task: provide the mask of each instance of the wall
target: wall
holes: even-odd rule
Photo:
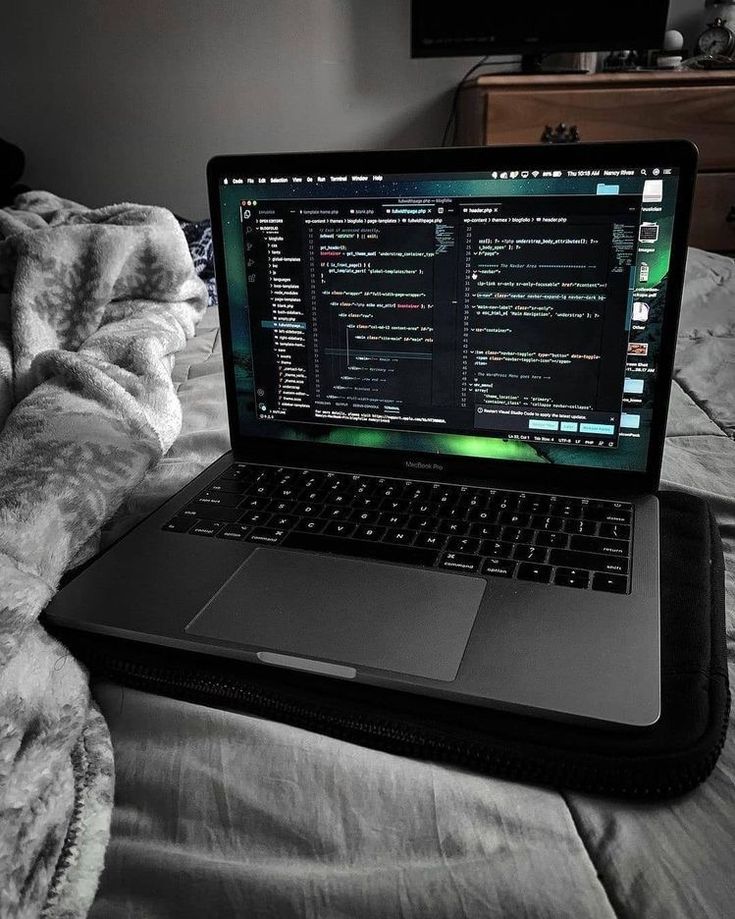
[[[3,98],[0,108],[0,136],[19,144],[27,153],[26,182],[91,205],[127,200],[161,203],[189,217],[206,215],[204,165],[215,153],[439,145],[455,85],[474,61],[468,58],[412,61],[409,56],[409,1],[405,0],[61,0],[24,0],[7,5],[3,13],[5,38],[0,70]],[[702,0],[673,0],[671,22],[688,30],[698,19]]]

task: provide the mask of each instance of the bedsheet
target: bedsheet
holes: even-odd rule
[[[110,845],[92,917],[314,917],[645,917],[728,917],[735,911],[735,733],[731,728],[722,756],[709,781],[681,799],[656,804],[624,803],[478,776],[466,771],[379,752],[264,719],[168,699],[98,681],[93,690],[110,727],[116,754],[116,800]],[[735,676],[735,265],[730,259],[690,249],[661,486],[682,488],[708,497],[718,517],[726,553],[728,655],[731,684]],[[174,375],[184,412],[183,432],[170,451],[142,483],[103,537],[113,539],[229,447],[216,313],[209,309],[194,338],[177,358]]]

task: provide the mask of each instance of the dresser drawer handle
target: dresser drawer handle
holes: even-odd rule
[[[729,210],[725,219],[729,223],[735,223],[735,205],[732,205]]]
[[[565,123],[560,123],[554,128],[547,124],[544,129],[541,136],[541,143],[553,144],[578,143],[581,139],[576,125],[568,125]]]

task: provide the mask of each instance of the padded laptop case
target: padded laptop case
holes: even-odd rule
[[[724,745],[730,706],[725,644],[723,551],[716,522],[705,500],[675,491],[660,493],[661,560],[662,715],[651,728],[611,729],[553,721],[253,664],[54,627],[54,632],[90,669],[91,673],[132,687],[199,703],[249,712],[392,753],[459,765],[495,776],[599,794],[648,799],[680,795],[707,779]]]

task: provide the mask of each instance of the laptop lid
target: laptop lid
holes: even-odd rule
[[[656,490],[660,471],[697,154],[687,141],[610,144],[229,156],[209,161],[208,180],[232,449],[252,459],[422,477],[488,481],[558,490],[633,493]]]

